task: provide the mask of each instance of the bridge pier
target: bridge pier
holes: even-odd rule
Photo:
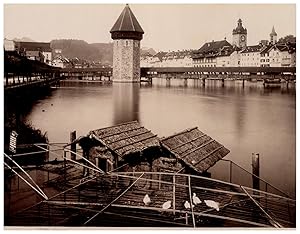
[[[184,87],[187,87],[188,83],[188,79],[186,78],[184,78]]]
[[[224,78],[221,79],[222,83],[222,87],[224,87],[225,86],[225,82]]]
[[[203,78],[202,79],[202,86],[205,87],[205,80],[207,79]]]
[[[171,83],[171,78],[167,76],[166,79],[166,86],[169,87],[170,87]]]

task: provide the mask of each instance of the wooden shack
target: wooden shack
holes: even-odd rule
[[[91,131],[87,136],[80,139],[79,143],[83,149],[85,157],[86,157],[94,163],[101,169],[106,172],[114,170],[122,166],[132,166],[138,164],[143,161],[152,161],[154,155],[160,151],[160,147],[159,138],[149,130],[142,126],[136,121],[132,121],[109,127],[107,127]]]

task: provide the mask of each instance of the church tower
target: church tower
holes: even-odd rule
[[[236,46],[240,48],[243,48],[247,46],[247,29],[242,26],[242,20],[240,19],[239,18],[237,27],[234,29],[233,30],[232,34],[233,36],[232,45]]]
[[[273,25],[272,32],[270,34],[270,43],[273,45],[277,43],[277,32],[276,34],[275,30]]]
[[[113,82],[140,82],[140,41],[142,40],[144,32],[130,8],[127,3],[121,14],[110,31],[112,39],[114,40],[113,45]]]

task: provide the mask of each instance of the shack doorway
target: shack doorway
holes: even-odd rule
[[[99,158],[98,167],[105,172],[107,172],[107,159],[105,158]]]

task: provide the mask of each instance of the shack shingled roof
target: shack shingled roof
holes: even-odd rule
[[[91,131],[90,134],[93,138],[97,140],[102,144],[115,153],[119,156],[122,157],[129,154],[143,151],[148,148],[153,147],[158,147],[160,146],[159,142],[159,138],[155,135],[149,130],[140,125],[137,121],[131,121],[133,122],[128,122],[113,126]]]
[[[230,151],[218,142],[199,130],[196,126],[195,128],[188,129],[181,132],[165,138],[160,139],[162,146],[172,154],[178,159],[186,165],[197,172],[202,173],[206,171],[211,167],[217,162],[227,155]]]

